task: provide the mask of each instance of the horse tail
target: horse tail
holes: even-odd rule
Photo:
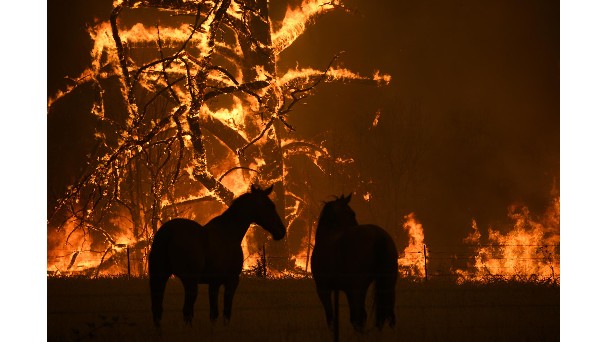
[[[398,266],[397,262],[398,256],[396,248],[392,238],[387,234],[385,239],[381,239],[376,247],[376,251],[378,271],[376,274],[374,297],[373,301],[375,310],[375,325],[380,331],[388,320],[389,327],[393,328],[396,322],[394,309],[395,303],[395,288],[398,275]]]
[[[148,265],[152,313],[154,323],[156,327],[160,327],[160,322],[163,310],[162,306],[165,288],[167,281],[171,274],[168,257],[168,248],[171,236],[171,231],[170,227],[164,227],[162,225],[155,235],[153,241],[149,256]]]

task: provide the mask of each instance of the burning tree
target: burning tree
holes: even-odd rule
[[[230,203],[235,196],[245,191],[251,183],[274,184],[276,209],[285,217],[288,229],[305,213],[309,199],[306,193],[298,193],[288,167],[292,156],[306,156],[323,172],[336,161],[322,142],[298,137],[289,121],[299,102],[311,95],[321,82],[357,81],[381,85],[389,83],[391,77],[378,73],[365,77],[339,66],[339,53],[328,57],[328,66],[321,70],[298,67],[282,72],[276,67],[279,55],[294,42],[318,16],[333,10],[349,10],[338,1],[305,0],[297,9],[288,8],[283,20],[278,23],[270,19],[267,0],[217,0],[213,1],[173,0],[122,1],[115,1],[109,21],[100,22],[89,30],[93,44],[90,66],[65,89],[47,100],[49,113],[62,101],[67,101],[79,88],[91,87],[96,95],[90,110],[96,121],[95,143],[82,174],[58,201],[49,215],[49,225],[56,229],[56,243],[71,245],[76,252],[68,256],[70,269],[82,251],[96,251],[100,256],[90,269],[112,267],[123,254],[122,244],[128,243],[137,252],[148,246],[160,223],[173,217],[187,215],[204,221]],[[148,23],[143,18],[128,28],[122,18],[137,17],[141,10],[154,15],[156,22]],[[252,252],[264,239],[254,231],[245,241]],[[288,256],[287,243],[283,242],[267,252],[272,255]],[[271,259],[274,269],[288,269],[293,259]]]

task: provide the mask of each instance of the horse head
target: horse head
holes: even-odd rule
[[[269,196],[273,189],[273,185],[265,189],[260,188],[253,184],[250,191],[252,200],[254,204],[253,217],[253,222],[259,225],[270,233],[274,240],[280,240],[286,235],[286,229],[282,220],[276,210],[276,206],[269,197]]]
[[[352,193],[347,196],[342,195],[334,200],[329,202],[326,202],[322,210],[319,220],[318,227],[334,228],[338,227],[341,228],[345,228],[357,225],[356,214],[349,205],[352,195]]]

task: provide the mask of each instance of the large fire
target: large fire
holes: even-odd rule
[[[478,228],[475,219],[472,223],[472,232],[464,239],[465,243],[474,246],[473,265],[466,270],[456,270],[460,282],[467,281],[487,282],[498,279],[509,280],[534,281],[550,281],[554,283],[559,283],[560,277],[560,253],[559,249],[560,237],[560,199],[557,195],[542,217],[534,218],[530,213],[527,207],[514,205],[510,207],[508,215],[511,221],[509,229],[504,233],[489,226],[488,231],[487,242],[482,243],[482,235]]]
[[[281,53],[303,34],[318,16],[337,9],[347,10],[340,2],[304,1],[296,8],[288,8],[282,20],[275,21],[268,16],[268,1],[145,1],[117,0],[109,20],[100,21],[88,30],[93,43],[90,65],[47,101],[50,116],[58,102],[71,100],[75,90],[81,87],[93,88],[96,93],[90,112],[98,123],[93,139],[97,145],[83,176],[71,185],[52,211],[49,220],[48,271],[66,274],[96,266],[99,274],[112,274],[110,270],[120,257],[125,258],[125,245],[137,252],[130,256],[139,271],[145,270],[146,249],[160,223],[174,217],[186,217],[205,223],[254,183],[275,184],[277,208],[287,221],[288,235],[295,221],[301,221],[310,198],[293,190],[289,178],[289,164],[292,158],[306,156],[323,172],[327,164],[350,159],[331,155],[322,142],[294,135],[287,118],[296,109],[299,102],[312,94],[320,82],[352,81],[380,85],[387,85],[391,76],[377,72],[367,77],[337,64],[338,56],[328,56],[329,65],[321,70],[307,67],[279,70],[277,63]],[[256,230],[250,230],[243,242],[247,267],[257,267],[264,240]],[[168,13],[184,20],[146,21],[132,22],[140,10]],[[306,253],[298,250],[284,251],[291,256],[280,256],[295,268],[307,270]]]
[[[90,87],[96,92],[89,111],[96,120],[95,145],[82,177],[69,187],[50,214],[47,269],[50,274],[83,274],[88,276],[124,274],[129,264],[133,275],[145,275],[147,248],[160,223],[175,217],[185,217],[203,223],[223,211],[233,198],[246,191],[252,183],[275,184],[275,201],[286,222],[288,235],[303,225],[307,231],[299,235],[294,248],[274,251],[257,229],[250,229],[242,243],[246,270],[255,270],[269,262],[268,276],[300,276],[309,274],[310,247],[314,244],[312,196],[301,191],[290,177],[289,166],[293,159],[304,156],[324,174],[330,165],[350,166],[354,164],[351,156],[333,155],[325,141],[296,135],[288,119],[302,100],[313,94],[320,82],[361,82],[377,86],[389,85],[392,76],[378,72],[363,75],[338,64],[339,54],[329,57],[325,69],[297,66],[283,71],[276,67],[280,54],[302,35],[318,16],[337,10],[347,10],[340,1],[305,0],[296,8],[289,7],[281,21],[270,20],[266,1],[252,1],[261,7],[253,11],[242,1],[198,1],[118,0],[109,20],[100,22],[88,29],[93,45],[90,65],[47,101],[49,116],[60,101],[70,101],[78,87]],[[525,207],[513,208],[509,216],[515,221],[512,229],[504,234],[490,228],[487,245],[481,243],[481,235],[474,221],[473,231],[466,241],[477,247],[473,270],[457,270],[461,280],[484,280],[489,275],[499,274],[529,279],[533,277],[559,279],[559,200],[558,196],[552,210],[540,220],[533,220]],[[399,266],[403,276],[425,278],[427,263],[433,263],[425,245],[422,225],[411,212],[404,217],[403,228],[409,236],[406,246],[400,246]],[[121,22],[121,14],[137,15],[139,9],[153,9],[187,18],[179,24],[142,22],[128,26]],[[381,117],[378,110],[373,123],[374,128]],[[369,192],[364,195],[365,202],[374,200]]]

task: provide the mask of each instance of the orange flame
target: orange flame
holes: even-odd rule
[[[283,85],[297,80],[304,83],[309,82],[311,79],[322,76],[325,72],[310,68],[305,68],[303,69],[293,69],[289,70],[280,78],[279,83]],[[325,74],[325,77],[328,82],[337,81],[369,81],[371,78],[360,75],[348,69],[337,67],[330,67]],[[391,80],[391,76],[376,72],[371,80],[378,85],[387,85]]]
[[[119,29],[118,35],[129,49],[157,47],[159,40],[163,49],[174,49],[189,41],[188,50],[171,62],[150,65],[137,77],[138,85],[152,93],[158,92],[159,87],[169,86],[158,74],[185,75],[184,63],[191,63],[195,69],[198,59],[202,60],[211,54],[208,42],[209,21],[197,32],[193,32],[190,24],[184,24],[173,27],[163,26],[147,26],[141,23]],[[110,23],[106,21],[89,28],[89,36],[93,42],[90,65],[70,85],[47,100],[48,111],[59,100],[69,94],[80,85],[92,83],[102,91],[102,81],[109,79],[119,79],[122,98],[127,99],[129,86],[125,82],[122,71]],[[362,76],[345,68],[333,67],[326,72],[312,69],[292,69],[282,76],[270,75],[259,66],[257,80],[268,80],[268,88],[259,89],[259,96],[264,97],[269,91],[282,92],[298,83],[313,82],[323,75],[326,82],[351,80],[374,82],[379,85],[388,84],[390,77],[377,72],[372,76]],[[341,6],[341,1],[305,0],[298,9],[288,9],[280,26],[271,22],[271,26],[280,28],[273,31],[271,36],[274,51],[277,55],[296,40],[318,16]],[[71,273],[75,269],[91,269],[100,264],[99,251],[93,252],[89,236],[77,230],[70,236],[69,241],[78,241],[76,246],[66,246],[67,250],[49,245],[49,254],[47,269],[51,272]],[[233,96],[232,100],[209,106],[205,103],[201,106],[199,115],[221,120],[249,141],[259,134],[245,126],[251,120],[261,123],[261,116],[252,115],[259,110],[259,102]],[[249,185],[247,171],[237,170],[224,176],[221,183],[235,194],[244,193]],[[137,242],[131,231],[132,223],[112,223],[123,230],[113,234],[111,245],[120,244],[132,244]],[[190,195],[182,198],[161,198],[160,207],[172,206],[177,202],[192,202],[213,194],[211,192],[192,190]],[[218,173],[224,172],[239,164],[237,155],[233,155],[216,164]],[[315,164],[322,169],[320,160],[329,156],[327,149],[321,145],[309,152]],[[180,82],[174,84],[172,91],[180,102],[188,102],[191,96]],[[217,71],[210,71],[208,79],[221,84],[233,85],[234,80]],[[127,67],[130,74],[135,72],[139,66],[150,62],[141,60],[144,54],[133,54]],[[204,167],[196,160],[189,160],[183,167],[195,184],[195,170]],[[110,120],[111,115],[105,116],[103,99],[93,105],[93,113],[101,120]],[[236,55],[242,57],[243,53],[238,44],[218,41],[214,46],[228,48]],[[132,127],[138,108],[132,103],[125,126],[121,121],[120,127]],[[254,233],[251,229],[242,243],[246,253],[258,249],[249,245]],[[306,254],[298,253],[293,256],[296,267],[306,268]],[[138,138],[129,135],[127,128],[118,133],[118,143],[122,145],[127,138]],[[257,171],[267,161],[256,157],[255,162],[246,166]],[[72,231],[74,227],[64,227],[62,233],[52,234],[54,238],[68,240],[66,232]],[[239,19],[239,6],[234,2],[228,13]],[[245,262],[244,268],[256,266],[257,259],[254,255]],[[238,83],[242,82],[242,73],[237,66],[233,76]],[[334,162],[341,164],[353,163],[352,158],[338,158]],[[190,136],[185,135],[185,148],[192,149]],[[105,132],[95,132],[97,139],[105,140]],[[118,264],[116,272],[124,274],[124,268]],[[106,154],[100,160],[106,162],[111,158]],[[115,0],[114,6],[120,5],[123,1]],[[188,127],[184,117],[181,124]],[[136,9],[139,3],[128,6]],[[290,143],[287,138],[280,143]],[[284,97],[277,94],[277,100]],[[109,252],[115,253],[112,247]],[[277,134],[271,131],[267,134]]]
[[[488,245],[481,245],[481,235],[474,219],[472,225],[473,231],[463,240],[466,243],[475,245],[473,271],[456,270],[459,277],[459,282],[468,281],[485,282],[496,278],[526,281],[551,281],[559,284],[560,274],[560,266],[559,251],[560,233],[559,222],[560,200],[558,195],[540,219],[534,219],[526,206],[510,206],[508,215],[512,222],[510,229],[505,234],[488,227]]]
[[[294,9],[289,6],[279,29],[275,30],[272,34],[272,40],[275,51],[278,53],[282,51],[288,47],[305,31],[307,27],[316,17],[333,9],[340,5],[340,1],[329,2],[325,0],[305,0],[298,9]]]
[[[82,229],[78,229],[76,219],[71,219],[66,222],[65,229],[61,230],[49,235],[49,243],[55,246],[49,250],[47,257],[47,275],[62,276],[84,274],[95,275],[98,271],[98,267],[103,259],[107,260],[115,254],[123,252],[123,247],[118,244],[128,244],[133,241],[133,237],[130,231],[126,231],[118,236],[116,243],[111,247],[105,250],[94,250],[92,243],[92,239],[87,236]],[[106,265],[105,264],[103,270],[99,270],[99,274],[106,276],[126,274],[126,267],[119,261]]]
[[[402,275],[405,276],[424,277],[425,273],[425,259],[424,252],[425,248],[424,237],[424,233],[422,225],[415,217],[415,213],[410,213],[404,217],[403,229],[408,233],[409,237],[408,245],[406,247],[403,251],[403,256],[398,261],[399,267]]]

